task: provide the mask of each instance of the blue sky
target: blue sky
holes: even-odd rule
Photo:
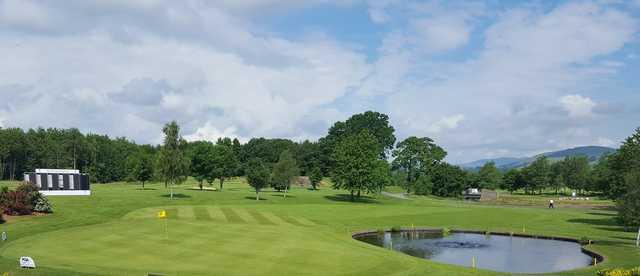
[[[164,0],[114,1],[62,1],[0,0],[0,109],[0,127],[77,127],[82,131],[128,137],[140,143],[159,143],[163,123],[175,119],[182,125],[185,138],[214,140],[221,136],[236,137],[244,141],[252,137],[283,137],[297,140],[321,138],[332,123],[364,110],[375,110],[388,114],[400,140],[410,136],[429,136],[449,151],[448,161],[458,163],[483,158],[530,155],[546,151],[584,145],[616,146],[640,124],[640,90],[637,79],[640,74],[640,1],[440,1],[376,0],[270,0],[172,1]]]

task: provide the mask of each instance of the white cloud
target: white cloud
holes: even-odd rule
[[[471,28],[464,19],[446,16],[424,19],[413,20],[412,27],[415,31],[416,35],[412,37],[418,48],[430,52],[437,52],[451,50],[464,46],[469,40]]]
[[[236,127],[232,126],[226,128],[221,130],[216,127],[210,123],[208,121],[204,126],[200,127],[192,134],[183,137],[188,141],[197,141],[201,140],[215,142],[220,138],[228,137],[232,139],[236,138],[242,143],[246,143],[249,139],[249,138],[238,136]]]
[[[593,108],[597,105],[592,99],[578,95],[566,95],[561,98],[560,102],[565,110],[569,113],[569,116],[577,118],[582,117],[587,117],[592,115]]]
[[[12,125],[24,127],[51,126],[65,127],[76,126],[82,130],[117,135],[125,135],[140,142],[157,141],[158,131],[134,131],[130,128],[125,128],[122,122],[138,122],[145,130],[175,119],[182,125],[184,134],[191,134],[204,126],[221,130],[233,129],[238,137],[317,137],[318,132],[309,132],[308,124],[317,124],[317,120],[308,120],[310,113],[326,114],[324,110],[334,108],[326,105],[345,95],[351,87],[358,85],[370,70],[363,55],[326,36],[318,36],[292,40],[269,34],[254,34],[250,28],[250,23],[234,24],[241,19],[224,16],[214,7],[204,7],[184,14],[194,13],[183,26],[202,31],[197,37],[186,36],[181,26],[172,26],[179,29],[162,29],[163,22],[151,27],[131,14],[122,15],[132,31],[142,27],[146,31],[136,31],[135,40],[123,41],[121,35],[113,31],[117,24],[109,25],[87,18],[86,32],[69,31],[74,35],[45,35],[24,31],[17,46],[11,34],[16,31],[4,32],[0,29],[0,51],[11,55],[3,55],[0,71],[0,86],[22,86],[28,89],[22,95],[34,98],[33,105],[25,105],[15,97],[7,97],[8,102],[0,104],[9,106],[8,120]],[[42,106],[65,106],[52,118]],[[51,13],[60,12],[56,7],[47,7]],[[56,52],[46,56],[41,54],[56,48]],[[54,27],[63,32],[66,27],[62,24]],[[327,129],[329,122],[322,121],[322,128]],[[188,9],[176,8],[175,13]],[[219,26],[231,26],[225,30]],[[77,14],[68,14],[72,18]]]
[[[619,144],[608,138],[603,137],[599,137],[597,140],[596,145],[608,147],[613,147],[615,148],[619,146]]]
[[[463,119],[464,121],[464,115],[462,114],[455,114],[457,115],[447,116],[449,117],[444,117],[432,124],[427,128],[427,131],[433,133],[439,133],[443,131],[444,130],[449,130],[457,128],[459,124]]]

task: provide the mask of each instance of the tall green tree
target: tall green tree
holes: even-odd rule
[[[622,196],[616,201],[618,212],[618,217],[622,223],[626,226],[631,227],[640,227],[640,172],[635,172],[626,175],[625,177],[626,193]]]
[[[620,198],[628,192],[628,187],[626,181],[627,176],[640,170],[640,128],[637,128],[632,135],[625,139],[620,148],[616,153],[612,155],[609,161],[610,169],[613,173],[613,176],[609,180],[608,188],[610,196],[614,199]]]
[[[203,189],[203,182],[211,175],[214,168],[214,146],[211,142],[205,141],[198,141],[190,144],[189,149],[189,155],[191,159],[191,165],[190,167],[191,175],[198,181],[201,192]]]
[[[479,188],[496,189],[501,185],[502,177],[500,172],[495,165],[495,163],[491,161],[486,163],[482,166],[478,172],[477,179]]]
[[[459,196],[466,187],[470,185],[470,182],[468,178],[469,173],[457,166],[451,165],[447,163],[441,163],[436,166],[430,176],[429,180],[432,184],[432,194],[434,195],[446,197],[452,197]]]
[[[522,171],[525,182],[525,193],[533,193],[536,191],[542,191],[548,184],[550,180],[551,171],[550,170],[550,164],[547,157],[543,156],[540,156],[533,162]]]
[[[388,115],[372,111],[367,111],[363,113],[357,114],[352,116],[344,122],[336,122],[329,130],[327,136],[320,139],[320,149],[322,152],[320,160],[323,166],[329,170],[335,167],[334,160],[330,157],[336,151],[336,147],[345,139],[359,134],[366,129],[374,138],[376,146],[375,147],[380,159],[386,159],[388,153],[393,149],[396,139],[394,134],[395,130],[390,124]]]
[[[314,167],[311,171],[309,177],[311,185],[313,190],[317,190],[317,187],[322,180],[323,176],[322,171],[319,167]]]
[[[143,191],[145,188],[145,182],[151,180],[153,176],[153,162],[151,158],[148,154],[139,153],[135,159],[136,160],[136,164],[134,168],[133,175],[137,181],[141,182]]]
[[[393,152],[393,157],[395,158],[392,163],[392,168],[396,169],[400,169],[406,172],[406,187],[407,193],[410,193],[420,175],[429,173],[433,167],[440,163],[446,156],[446,151],[434,143],[432,139],[428,137],[419,138],[414,136],[411,136],[397,144],[396,148]]]
[[[247,180],[250,186],[254,188],[256,195],[256,200],[260,200],[260,193],[262,189],[268,187],[270,180],[270,173],[269,169],[263,162],[263,161],[257,158],[254,158],[249,161],[246,167],[247,176]]]
[[[179,184],[185,181],[189,173],[189,162],[184,153],[184,149],[186,145],[186,141],[183,140],[179,133],[179,125],[174,121],[166,124],[163,129],[164,136],[164,142],[161,150],[160,161],[164,180],[169,185],[170,191],[170,198],[173,199],[174,194],[173,192],[174,186]]]
[[[380,148],[376,137],[365,130],[360,133],[343,139],[336,147],[333,157],[335,161],[332,177],[334,189],[342,189],[350,191],[350,198],[353,202],[355,196],[359,197],[361,192],[372,193],[380,192],[386,184],[390,182],[390,171],[388,163],[384,160],[380,159]]]
[[[563,176],[562,178],[564,183],[570,188],[582,193],[588,185],[590,172],[590,166],[587,157],[581,156],[571,156],[564,159],[562,167]]]
[[[210,176],[219,180],[220,190],[221,192],[223,189],[224,181],[229,178],[235,176],[238,169],[239,163],[237,157],[234,152],[231,144],[226,144],[217,144],[213,149],[213,167]]]
[[[271,177],[271,183],[273,188],[279,191],[284,190],[284,196],[286,199],[287,192],[290,187],[291,183],[295,177],[299,175],[299,169],[297,165],[296,161],[291,153],[287,149],[280,154],[279,161],[274,165]]]
[[[526,184],[523,174],[520,170],[516,169],[512,169],[508,171],[503,175],[503,182],[502,180],[503,187],[511,193],[512,193],[522,188],[525,188]]]

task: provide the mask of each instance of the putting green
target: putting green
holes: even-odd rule
[[[303,217],[295,217],[243,208],[210,206],[174,206],[167,209],[168,219],[160,219],[156,217],[161,207],[146,208],[134,211],[115,222],[43,233],[17,240],[3,249],[2,256],[10,259],[29,254],[42,266],[91,273],[99,271],[117,275],[152,272],[170,274],[235,274],[239,275],[258,274],[292,274],[325,275],[327,270],[335,270],[335,266],[341,266],[340,271],[346,274],[365,274],[368,269],[383,274],[406,269],[406,262],[415,262],[412,258],[397,254],[391,254],[392,259],[399,259],[390,262],[388,252],[337,235],[333,230]],[[374,266],[355,265],[363,259],[380,265]]]

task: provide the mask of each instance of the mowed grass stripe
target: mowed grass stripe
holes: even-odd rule
[[[233,208],[232,210],[244,221],[248,223],[259,223],[259,222],[255,220],[253,216],[252,216],[248,213],[247,209],[243,208]]]
[[[275,225],[275,223],[271,221],[266,217],[259,212],[258,212],[254,210],[248,210],[248,212],[259,224],[268,225]]]
[[[166,209],[165,209],[167,217],[168,218],[173,219],[177,219],[178,217],[178,212],[177,208],[168,208]]]
[[[307,219],[303,217],[296,217],[297,220],[302,224],[306,226],[314,226],[317,224],[311,220]]]
[[[287,223],[298,226],[305,226],[292,217],[291,217],[287,215],[279,214],[275,213],[276,217],[277,216]]]
[[[214,221],[226,221],[226,218],[220,208],[211,206],[212,207],[208,207],[207,210]]]
[[[195,216],[193,208],[188,206],[178,207],[178,217],[182,219],[188,218],[189,219],[195,219]]]
[[[261,214],[266,218],[273,222],[276,226],[277,225],[285,224],[288,223],[281,218],[277,216],[273,213],[269,212],[262,212]]]
[[[233,223],[246,223],[233,209],[229,208],[220,208],[220,209],[224,215],[227,221]]]
[[[213,220],[213,219],[210,214],[206,207],[194,207],[193,210],[196,220],[205,220],[209,221]]]

